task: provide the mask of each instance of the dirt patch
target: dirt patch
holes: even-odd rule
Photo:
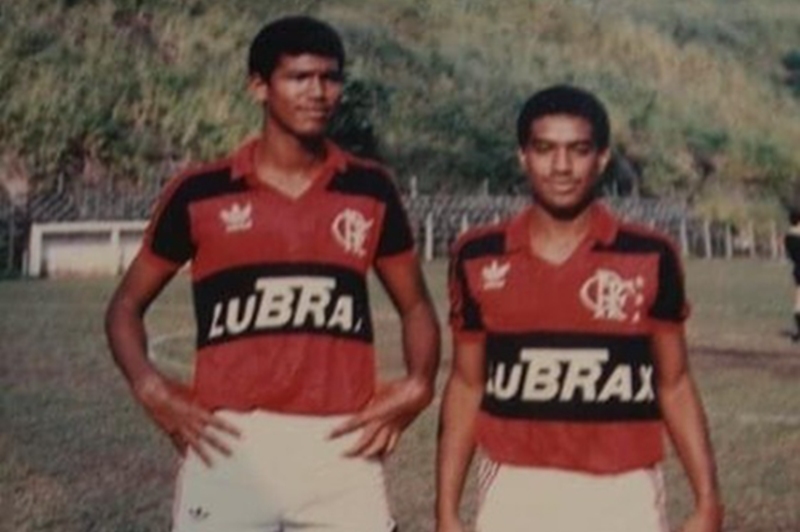
[[[733,348],[724,348],[712,346],[696,346],[689,349],[693,362],[705,367],[710,366],[722,366],[765,370],[779,378],[792,379],[800,377],[800,348],[796,355],[779,352]]]

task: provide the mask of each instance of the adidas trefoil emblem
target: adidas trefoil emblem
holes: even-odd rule
[[[481,275],[483,283],[483,290],[494,290],[501,289],[505,287],[507,275],[510,269],[510,263],[507,262],[503,264],[499,263],[497,260],[493,260],[491,263],[483,267],[481,271]]]
[[[198,521],[203,521],[210,517],[210,513],[201,506],[189,508],[188,513],[193,520]]]
[[[219,215],[227,233],[239,232],[249,230],[252,226],[252,207],[251,203],[242,204],[234,203],[227,209],[222,209]]]

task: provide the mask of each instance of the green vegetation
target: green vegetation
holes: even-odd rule
[[[800,174],[800,100],[798,96],[800,13],[794,0],[680,0],[673,2],[654,0],[448,0],[433,2],[414,0],[232,0],[224,3],[205,0],[35,0],[0,3],[0,170],[22,159],[32,184],[160,179],[177,163],[223,155],[257,127],[259,118],[245,92],[245,53],[251,37],[264,22],[280,14],[303,11],[324,17],[342,31],[351,57],[345,109],[333,130],[338,139],[362,153],[380,156],[394,168],[402,185],[415,174],[423,190],[473,190],[488,178],[491,192],[520,189],[512,129],[518,107],[529,93],[550,83],[571,81],[596,91],[608,102],[615,126],[617,162],[611,177],[646,194],[681,198],[707,213],[729,218],[777,205],[777,198],[787,198]]]

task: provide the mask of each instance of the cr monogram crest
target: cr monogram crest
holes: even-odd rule
[[[641,276],[631,279],[623,279],[617,272],[607,269],[598,269],[593,276],[586,281],[580,291],[580,298],[585,307],[592,311],[594,319],[603,319],[622,322],[628,320],[637,322],[641,319],[640,308],[644,299],[642,292],[644,281]],[[632,310],[633,314],[628,314],[628,310]],[[631,302],[632,309],[628,306]]]
[[[365,247],[370,228],[371,228],[375,220],[367,220],[359,211],[348,208],[339,213],[334,220],[331,227],[332,234],[336,240],[343,248],[346,252],[351,253],[359,257],[363,257],[366,253]]]

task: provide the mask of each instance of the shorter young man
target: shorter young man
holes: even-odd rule
[[[660,463],[663,457],[662,429],[666,427],[694,490],[697,505],[682,530],[686,532],[718,532],[722,519],[714,465],[703,410],[688,367],[683,324],[688,313],[680,264],[674,249],[664,237],[645,228],[621,222],[595,200],[598,180],[609,160],[609,125],[605,108],[592,94],[569,86],[556,86],[533,95],[518,117],[519,159],[533,192],[533,205],[505,224],[470,231],[456,244],[450,267],[450,320],[454,337],[454,357],[442,404],[437,479],[437,523],[439,532],[463,531],[458,513],[465,477],[476,447],[481,451],[479,532],[578,532],[667,532]]]

